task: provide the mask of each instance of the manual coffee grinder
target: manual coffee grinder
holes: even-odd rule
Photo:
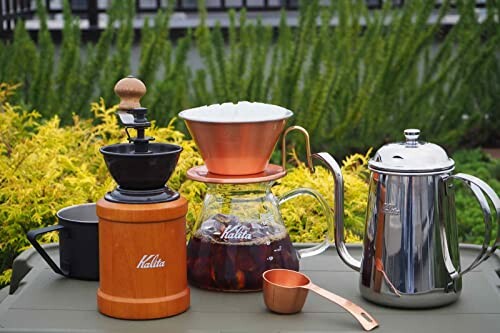
[[[125,127],[129,143],[114,144],[100,148],[110,173],[118,185],[113,191],[109,192],[97,202],[97,215],[99,219],[99,242],[100,282],[97,294],[98,311],[108,316],[125,319],[146,319],[161,318],[175,315],[187,310],[190,303],[190,293],[187,282],[185,217],[188,205],[186,200],[165,185],[175,168],[182,148],[176,145],[163,143],[150,143],[154,138],[145,135],[145,130],[151,125],[146,116],[148,110],[140,105],[139,101],[147,89],[139,79],[128,77],[119,81],[115,87],[115,92],[121,99],[117,113],[120,121]],[[137,134],[134,138],[130,136],[129,130],[135,130]]]

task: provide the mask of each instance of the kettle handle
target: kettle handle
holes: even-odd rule
[[[485,232],[483,244],[480,252],[474,261],[465,270],[457,270],[453,263],[449,252],[444,221],[441,221],[440,228],[441,242],[443,250],[444,261],[449,274],[452,279],[456,279],[461,276],[470,271],[487,259],[494,253],[500,244],[500,199],[493,189],[486,183],[478,178],[467,174],[459,173],[454,175],[444,178],[445,186],[447,186],[446,182],[450,179],[456,179],[460,180],[471,189],[481,207],[483,214],[485,226]],[[497,233],[495,241],[488,250],[493,228],[492,221],[497,223]],[[484,194],[489,198],[495,208],[496,214],[492,215],[488,202]]]
[[[336,161],[329,153],[323,152],[312,154],[312,157],[318,159],[323,162],[333,175],[334,179],[334,202],[335,224],[335,243],[338,254],[345,264],[356,271],[360,271],[361,267],[361,262],[353,257],[351,255],[348,251],[345,243],[344,232],[344,207],[343,203],[344,199],[343,178],[339,164]]]

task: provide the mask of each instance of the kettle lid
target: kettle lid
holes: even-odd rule
[[[383,173],[414,174],[434,174],[454,170],[454,161],[449,157],[444,149],[438,145],[426,142],[418,141],[420,133],[420,129],[407,129],[403,132],[406,138],[406,142],[400,142],[387,144],[380,148],[369,162],[369,169]]]

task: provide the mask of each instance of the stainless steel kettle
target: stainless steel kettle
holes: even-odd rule
[[[358,261],[349,254],[344,243],[343,210],[335,211],[336,225],[335,238],[338,254],[347,265],[360,272],[359,286],[362,296],[375,303],[402,308],[424,308],[444,305],[458,300],[462,287],[461,277],[492,255],[500,244],[500,225],[496,237],[492,234],[493,226],[500,223],[500,199],[492,188],[476,177],[461,173],[453,175],[454,162],[439,145],[418,141],[420,131],[416,129],[404,130],[406,142],[388,144],[382,147],[369,162],[371,172],[362,259]],[[480,204],[484,216],[485,234],[481,252],[468,268],[461,269],[455,212],[454,191],[454,180],[461,180],[470,188]],[[317,156],[327,164],[335,175],[335,201],[343,201],[342,177],[338,165],[326,156]],[[495,209],[492,215],[487,198],[491,201]]]

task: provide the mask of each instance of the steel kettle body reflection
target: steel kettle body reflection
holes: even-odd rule
[[[441,245],[440,220],[444,217],[449,248],[450,259],[455,267],[459,268],[460,264],[458,246],[457,230],[450,205],[451,193],[443,195],[444,187],[440,177],[430,176],[402,176],[382,174],[374,172],[371,177],[362,258],[360,270],[360,291],[364,297],[375,302],[387,305],[406,307],[424,307],[444,305],[453,302],[458,298],[462,288],[461,278],[453,279],[447,270]]]
[[[475,267],[485,260],[495,251],[500,239],[491,235],[492,225],[499,223],[500,209],[500,201],[497,195],[486,183],[475,177],[463,174],[451,175],[455,164],[438,145],[417,141],[419,130],[405,130],[406,142],[386,145],[380,149],[369,163],[371,172],[362,259],[360,262],[350,256],[344,246],[338,246],[339,254],[346,264],[352,268],[360,271],[359,285],[362,296],[373,302],[390,306],[406,308],[425,308],[445,305],[457,300],[462,289],[462,275]],[[482,250],[474,262],[467,268],[462,271],[460,264],[459,247],[454,197],[454,180],[460,180],[470,187],[482,208],[486,227],[486,231]],[[492,202],[495,209],[492,215],[486,197]],[[343,241],[336,235],[337,244]]]

